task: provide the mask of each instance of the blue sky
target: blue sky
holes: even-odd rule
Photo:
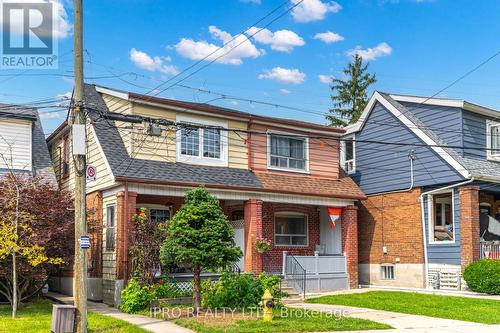
[[[324,118],[317,113],[325,113],[330,105],[328,84],[321,82],[319,75],[341,77],[340,70],[346,66],[350,53],[359,52],[370,60],[370,71],[377,74],[378,82],[371,88],[386,92],[425,95],[433,94],[499,50],[500,5],[497,1],[393,0],[355,0],[345,1],[307,0],[292,12],[288,13],[252,38],[232,52],[183,82],[190,86],[245,98],[287,105],[310,111],[296,111],[233,100],[215,100],[213,104],[255,113],[325,123]],[[112,78],[88,80],[108,87],[144,93],[192,64],[228,39],[249,27],[284,1],[275,0],[173,1],[147,0],[84,1],[84,22],[85,73],[87,77],[120,76]],[[0,102],[23,103],[62,95],[72,90],[72,80],[51,74],[72,74],[72,33],[63,23],[60,27],[59,51],[60,61],[58,70],[19,71],[2,70],[0,78]],[[459,83],[442,93],[443,97],[459,98],[500,109],[500,55]],[[217,96],[174,86],[158,96],[206,103]],[[63,114],[46,114],[43,119],[45,132],[49,133],[63,120]],[[61,12],[61,21],[73,24],[71,1],[63,1],[67,17]],[[261,29],[269,19],[255,26]],[[286,11],[284,6],[274,17]]]

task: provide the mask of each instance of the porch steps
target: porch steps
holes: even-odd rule
[[[297,291],[292,287],[289,286],[286,281],[282,281],[281,290],[283,292],[287,292],[288,296],[283,298],[282,301],[285,305],[288,304],[292,304],[299,303],[303,302],[303,299],[302,294]]]

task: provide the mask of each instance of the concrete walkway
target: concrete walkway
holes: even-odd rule
[[[187,329],[168,321],[135,314],[127,314],[120,311],[103,303],[94,302],[88,301],[88,311],[108,316],[125,321],[136,326],[155,333],[194,333],[194,331]],[[73,297],[56,293],[50,292],[45,296],[56,301],[67,304],[73,304]]]
[[[288,305],[289,307],[300,308],[323,312],[336,313],[340,311],[344,311],[345,315],[351,317],[369,320],[390,325],[395,330],[380,330],[372,332],[394,332],[417,333],[429,332],[458,333],[496,333],[500,332],[500,325],[489,325],[463,321],[437,318],[424,316],[414,315],[385,311],[346,306],[302,303]]]

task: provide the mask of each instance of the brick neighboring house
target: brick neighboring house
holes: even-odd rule
[[[85,105],[88,109],[90,120],[87,126],[88,146],[87,163],[97,167],[97,181],[87,182],[87,204],[94,208],[92,246],[89,262],[89,280],[92,297],[116,305],[119,301],[119,293],[131,273],[131,264],[128,250],[133,224],[130,216],[139,207],[148,208],[150,218],[160,221],[168,219],[181,207],[186,191],[202,184],[218,198],[235,231],[235,242],[244,251],[244,256],[237,265],[246,272],[257,273],[264,271],[278,273],[287,272],[287,258],[299,261],[307,271],[307,289],[333,290],[357,286],[357,201],[366,197],[356,184],[339,167],[339,138],[345,130],[300,121],[255,115],[210,105],[177,101],[124,92],[91,85],[85,85]],[[62,187],[71,190],[74,186],[72,176],[73,170],[67,152],[71,151],[69,126],[64,122],[47,140],[52,153],[55,170]],[[110,112],[170,120],[180,125],[176,128],[160,125],[154,121],[136,124],[107,120],[100,116]],[[256,251],[254,245],[257,237],[266,237],[273,242],[272,250],[262,255]],[[72,277],[67,276],[54,279],[52,287],[71,294]],[[327,207],[342,208],[342,220],[332,229]],[[201,127],[189,128],[190,123]]]
[[[0,104],[0,176],[4,175],[11,170],[15,172],[29,174],[33,176],[40,176],[57,187],[57,184],[51,160],[37,109],[23,105],[5,104]]]
[[[367,195],[368,199],[360,203],[358,223],[360,284],[383,285],[407,287],[452,289],[461,288],[461,271],[470,263],[482,257],[491,258],[500,258],[500,149],[500,112],[461,100],[395,95],[375,92],[369,102],[358,122],[347,127],[341,149],[341,165]]]

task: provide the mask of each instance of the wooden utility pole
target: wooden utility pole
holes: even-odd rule
[[[75,177],[75,255],[74,272],[75,284],[74,297],[76,309],[76,332],[81,333],[87,333],[87,274],[86,251],[80,247],[80,237],[87,235],[86,216],[86,167],[85,154],[75,154],[75,145],[73,144],[74,171]],[[74,130],[76,125],[85,125],[86,118],[83,106],[84,96],[83,61],[83,25],[82,0],[74,0],[74,75],[73,128]],[[73,143],[75,142],[75,132],[73,129]]]

